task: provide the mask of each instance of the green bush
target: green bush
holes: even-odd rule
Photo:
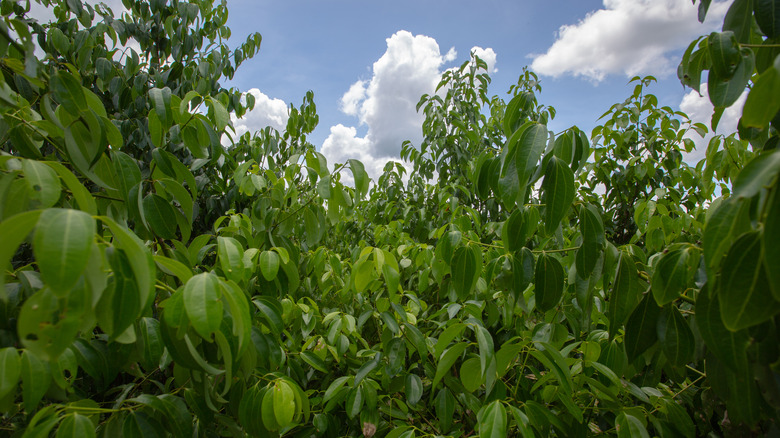
[[[426,115],[421,145],[403,144],[402,156],[414,171],[392,161],[374,184],[356,159],[331,166],[306,138],[319,122],[312,92],[290,110],[287,128],[231,137],[231,114],[240,117],[255,105],[252,96],[219,85],[260,49],[258,33],[231,51],[225,1],[125,0],[126,15],[73,0],[36,0],[53,8],[55,22],[42,24],[29,17],[25,2],[0,0],[0,266],[0,430],[8,436],[232,436],[586,436],[727,436],[777,434],[780,403],[780,151],[780,69],[778,0],[734,0],[721,31],[692,42],[678,69],[681,83],[697,89],[706,70],[716,127],[723,110],[749,89],[738,133],[713,138],[702,161],[691,167],[681,159],[693,146],[686,133],[708,131],[646,93],[654,78],[635,78],[632,96],[608,109],[590,136],[576,127],[554,134],[545,126],[556,111],[537,102],[540,85],[533,72],[523,71],[507,102],[487,95],[486,63],[476,57],[443,75],[438,94],[423,96],[417,108]],[[699,2],[702,21],[710,2]],[[347,171],[355,184],[341,182]]]

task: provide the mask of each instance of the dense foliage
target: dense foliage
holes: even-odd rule
[[[231,50],[225,0],[124,0],[125,15],[75,0],[36,0],[53,8],[55,22],[42,24],[29,16],[29,1],[0,0],[0,266],[0,432],[14,436],[299,436],[664,436],[730,436],[780,434],[780,186],[780,0],[734,0],[721,31],[692,42],[678,69],[683,84],[697,89],[706,70],[715,127],[724,110],[749,88],[738,134],[713,137],[704,160],[691,167],[681,158],[694,147],[687,134],[708,132],[647,92],[654,78],[633,78],[634,93],[607,111],[590,135],[575,127],[554,134],[546,126],[556,111],[539,103],[540,84],[532,72],[524,71],[506,99],[488,96],[486,65],[477,57],[444,74],[436,94],[423,96],[417,109],[425,114],[422,145],[403,144],[402,156],[409,164],[391,163],[373,184],[358,160],[331,166],[307,139],[319,121],[311,92],[291,110],[286,130],[232,136],[231,119],[254,107],[252,97],[219,85],[260,48],[258,34]],[[700,20],[711,2],[699,1]],[[355,184],[341,183],[346,171]]]

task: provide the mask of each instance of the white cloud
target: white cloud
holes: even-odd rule
[[[709,141],[717,134],[728,135],[737,131],[738,124],[747,95],[747,91],[745,91],[732,106],[725,110],[719,122],[717,132],[710,132],[703,138],[694,132],[688,132],[687,137],[693,140],[696,145],[696,150],[689,154],[685,154],[684,159],[690,164],[694,165],[705,156]],[[692,90],[684,96],[679,106],[681,111],[685,112],[694,123],[699,122],[704,124],[711,130],[710,123],[714,108],[708,97],[708,91],[707,84],[703,83],[700,88],[702,93],[701,95],[694,90]]]
[[[230,114],[237,137],[247,132],[253,133],[269,126],[274,128],[281,132],[285,130],[289,116],[287,104],[281,99],[269,97],[256,88],[252,88],[245,93],[252,94],[255,99],[255,103],[254,108],[246,113],[241,119],[237,119],[234,114]]]
[[[532,69],[540,74],[556,77],[565,74],[584,77],[597,81],[603,80],[607,74],[646,75],[666,76],[675,71],[678,56],[674,52],[684,49],[697,36],[716,30],[731,2],[725,1],[712,2],[704,25],[697,21],[698,5],[693,5],[690,0],[603,0],[604,8],[592,12],[576,24],[563,26],[557,31],[556,40],[546,53],[533,55]]]
[[[416,106],[422,94],[431,94],[440,80],[444,65],[456,59],[457,53],[453,47],[443,56],[435,39],[422,35],[414,35],[402,29],[387,39],[387,50],[373,65],[373,74],[370,79],[355,82],[343,96],[340,102],[340,108],[346,114],[356,116],[360,124],[368,127],[365,137],[358,137],[356,127],[348,127],[340,124],[332,127],[328,138],[324,141],[321,151],[331,164],[341,163],[353,157],[362,161],[371,177],[377,179],[388,160],[398,160],[402,143],[406,140],[418,145],[422,139],[421,127],[424,116],[416,112]],[[496,55],[493,50],[474,47],[474,51],[484,59],[491,69],[495,71]]]

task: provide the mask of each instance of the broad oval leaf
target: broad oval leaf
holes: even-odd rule
[[[675,300],[686,290],[693,277],[695,267],[698,265],[698,253],[687,248],[680,248],[668,252],[662,255],[655,268],[652,278],[651,286],[654,298],[660,307]]]
[[[645,296],[629,317],[625,329],[625,348],[629,362],[632,362],[654,344],[657,342],[657,325],[660,314],[660,309],[651,295],[646,293]]]
[[[294,392],[289,383],[279,379],[274,385],[272,390],[273,398],[273,410],[276,421],[280,428],[285,428],[289,426],[293,423],[293,418],[296,413],[295,397]]]
[[[280,264],[280,260],[278,254],[273,251],[263,251],[259,257],[259,263],[261,272],[264,278],[268,281],[272,281],[277,275],[279,268]]]
[[[0,349],[0,399],[4,398],[11,392],[16,390],[19,379],[21,375],[22,368],[20,356],[15,347],[8,347],[6,348]]]
[[[507,436],[507,415],[505,407],[500,400],[496,400],[485,406],[478,414],[477,419],[479,426],[479,434],[480,438],[503,438]]]
[[[734,372],[744,370],[747,365],[747,350],[749,339],[747,332],[743,330],[735,332],[728,330],[723,323],[721,318],[720,303],[717,297],[711,297],[707,290],[709,286],[708,282],[697,296],[695,311],[695,318],[699,332],[709,351],[720,361]]]
[[[545,312],[556,307],[563,297],[564,285],[564,273],[563,266],[555,256],[544,253],[538,257],[535,272],[535,288],[536,306],[540,311]]]
[[[619,328],[623,326],[641,298],[638,281],[638,274],[635,263],[631,255],[624,251],[621,251],[618,261],[615,278],[612,284],[608,305],[609,333],[611,339],[617,334]]]
[[[95,220],[88,214],[82,211],[70,209],[47,209],[42,212],[36,226],[33,249],[43,281],[57,293],[61,295],[67,293],[76,283],[86,267],[94,238],[95,234]]]
[[[552,156],[548,162],[545,172],[545,176],[542,185],[542,200],[545,205],[545,231],[550,236],[560,224],[570,207],[575,195],[574,178],[574,174],[566,162],[556,156]]]
[[[154,192],[144,197],[142,204],[142,213],[152,232],[164,239],[172,239],[176,238],[176,230],[177,226],[176,213],[169,201]]]
[[[476,256],[470,247],[460,247],[455,252],[453,256],[451,265],[452,275],[452,284],[458,297],[463,299],[469,295],[475,286],[481,272],[481,266],[478,266],[478,261]]]
[[[205,339],[210,339],[212,333],[217,332],[222,321],[223,313],[223,305],[220,298],[221,292],[218,278],[214,275],[210,273],[202,273],[192,277],[185,285],[183,293],[185,311],[193,327],[198,334]]]
[[[692,360],[695,346],[695,342],[693,334],[686,320],[675,306],[669,306],[668,308],[664,308],[657,322],[657,335],[664,354],[673,366],[679,367],[683,367]]]
[[[762,261],[764,252],[760,231],[752,231],[739,237],[730,249],[725,258],[717,293],[720,304],[723,323],[729,330],[736,331],[762,323],[780,312],[780,304],[772,295],[765,265]]]

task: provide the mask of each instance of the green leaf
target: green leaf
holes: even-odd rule
[[[461,342],[454,345],[443,353],[437,364],[437,367],[432,386],[432,388],[435,388],[441,379],[449,372],[453,365],[465,350],[469,344],[465,342]]]
[[[102,294],[96,306],[96,316],[101,327],[109,336],[113,340],[119,337],[132,325],[142,312],[143,306],[136,277],[126,251],[114,247],[106,249],[106,255],[112,269],[113,273],[109,286]]]
[[[309,351],[305,351],[300,353],[301,359],[313,368],[321,372],[325,373],[329,373],[330,371],[326,363],[315,354]]]
[[[122,198],[126,201],[130,201],[129,195],[130,189],[138,185],[142,179],[141,173],[135,160],[128,155],[120,151],[112,150],[112,161],[115,173],[117,174],[119,185],[118,189]]]
[[[65,109],[69,113],[75,115],[80,113],[80,111],[87,109],[87,104],[85,94],[79,80],[69,73],[59,68],[51,77],[50,85],[56,99]]]
[[[57,430],[56,438],[88,438],[96,436],[95,430],[95,426],[92,422],[89,417],[79,414],[74,412],[65,416],[62,420]]]
[[[348,164],[352,171],[358,198],[362,198],[364,196],[368,193],[369,183],[369,178],[364,168],[363,164],[359,161],[354,159],[349,159]]]
[[[474,331],[478,341],[481,376],[487,377],[489,365],[494,361],[494,355],[495,351],[492,337],[489,331],[482,326],[472,322],[471,326]]]
[[[698,330],[706,344],[709,351],[734,372],[747,368],[747,349],[749,342],[749,338],[745,330],[737,331],[731,331],[726,328],[721,318],[720,301],[708,292],[709,282],[697,296],[695,313]]]
[[[776,244],[780,241],[780,185],[776,182],[774,187],[772,196],[767,200],[766,213],[766,219],[764,225],[763,237],[764,259],[765,268],[771,285],[773,294],[776,300],[780,301],[780,269],[776,269],[780,264],[780,245]]]
[[[512,268],[513,282],[512,295],[517,303],[525,303],[523,293],[534,279],[535,274],[534,270],[535,262],[533,254],[529,248],[525,248],[513,255],[512,262]]]
[[[755,19],[765,36],[771,39],[780,36],[780,1],[776,0],[753,0]]]
[[[176,238],[176,215],[171,203],[161,196],[155,193],[146,195],[143,200],[141,213],[144,217],[154,233],[158,236],[164,239],[172,239]]]
[[[260,414],[262,419],[262,425],[269,430],[275,431],[279,429],[279,426],[277,422],[274,407],[274,392],[271,388],[264,393],[262,401]]]
[[[468,392],[475,392],[485,381],[483,373],[481,371],[480,358],[473,357],[466,360],[461,364],[460,371],[460,378],[461,382]]]
[[[349,419],[355,418],[359,414],[364,402],[363,397],[363,392],[362,387],[358,386],[353,388],[348,392],[345,407],[347,415]]]
[[[414,374],[407,374],[405,381],[405,393],[407,398],[407,402],[409,405],[413,405],[417,404],[420,400],[423,394],[423,384],[421,379],[418,375]]]
[[[529,237],[528,234],[530,227],[526,220],[525,208],[517,208],[504,223],[502,230],[502,240],[507,251],[508,252],[515,252],[521,250],[525,245]]]
[[[549,370],[553,372],[558,380],[560,387],[566,395],[572,394],[573,383],[571,373],[562,354],[556,348],[549,344],[544,342],[536,342],[537,351],[531,351],[531,354],[545,366]]]
[[[715,74],[720,80],[728,80],[733,76],[741,57],[737,40],[733,32],[728,31],[720,33],[716,32],[711,33],[708,39],[708,43],[712,67],[711,74]]]
[[[534,173],[535,168],[547,143],[548,137],[548,132],[546,126],[541,124],[533,124],[522,131],[516,132],[513,137],[520,132],[520,137],[516,141],[516,145],[517,151],[515,157],[515,163],[517,171],[519,183],[519,192],[517,198],[518,203],[524,202],[526,192],[530,176]],[[508,143],[512,144],[512,138]]]
[[[262,296],[257,296],[252,301],[258,309],[273,333],[280,334],[284,331],[284,325],[282,317],[282,311],[281,306],[277,300],[273,300],[268,297]]]
[[[629,317],[625,327],[625,347],[629,362],[632,362],[649,348],[657,342],[657,332],[656,328],[660,314],[660,309],[657,305],[651,294],[645,294],[645,296]]]
[[[230,123],[230,121],[228,113],[224,106],[216,99],[208,99],[209,105],[210,103],[210,108],[213,112],[215,127],[218,132],[222,132]]]
[[[240,283],[243,279],[245,267],[243,261],[244,250],[240,242],[231,237],[218,236],[217,240],[218,244],[218,258],[224,275],[229,279]]]
[[[440,255],[444,262],[448,264],[452,264],[453,253],[458,246],[462,239],[462,232],[455,230],[448,232],[441,237],[436,246],[437,255]]]
[[[753,231],[741,235],[731,247],[724,260],[721,278],[719,282],[717,294],[719,298],[723,323],[729,330],[736,331],[759,324],[771,318],[780,311],[780,304],[772,295],[765,266],[762,262],[764,250],[761,241],[761,231]]]
[[[22,169],[27,183],[30,190],[31,198],[34,202],[35,208],[48,208],[56,204],[60,197],[61,193],[61,187],[58,176],[54,170],[43,162],[34,160],[24,159],[22,162]]]
[[[610,338],[614,338],[620,328],[626,322],[641,298],[638,281],[638,274],[635,263],[631,255],[621,250],[615,276],[609,297],[607,316],[609,320],[609,334]]]
[[[579,221],[580,229],[583,239],[581,247],[577,252],[575,260],[578,275],[582,278],[589,278],[598,261],[600,254],[604,247],[605,243],[605,234],[604,227],[601,216],[594,206],[588,204],[580,208]]]
[[[564,285],[564,274],[563,267],[558,259],[552,255],[543,253],[538,257],[535,272],[535,286],[536,306],[540,311],[545,312],[556,307],[563,297]]]
[[[780,109],[780,99],[775,98],[780,94],[780,55],[775,59],[772,67],[766,69],[754,84],[748,95],[744,106],[741,120],[741,124],[746,127],[750,127],[764,129],[775,116]]]
[[[548,161],[542,186],[542,201],[545,205],[545,216],[544,220],[546,234],[551,235],[560,224],[570,207],[575,195],[574,179],[574,175],[568,164],[558,157],[554,156]]]
[[[755,0],[735,0],[729,8],[723,21],[723,31],[733,31],[738,42],[743,43],[750,43],[750,39],[752,31],[753,21],[753,13],[751,5]]]
[[[24,407],[29,412],[33,412],[49,388],[51,381],[51,374],[48,362],[45,362],[29,351],[25,350],[21,356],[21,373]]]
[[[57,293],[61,295],[65,294],[74,286],[85,269],[88,261],[95,234],[95,221],[90,215],[79,210],[65,209],[47,209],[42,212],[36,226],[33,249],[43,281]]]
[[[183,292],[185,309],[188,317],[193,327],[198,334],[205,339],[210,339],[211,334],[217,331],[222,321],[223,313],[223,305],[220,299],[220,290],[218,277],[210,273],[202,273],[192,277],[185,285]]]
[[[481,267],[478,263],[477,257],[469,247],[460,247],[455,252],[453,256],[451,265],[452,279],[452,284],[458,297],[462,299],[468,296],[474,288],[481,273]]]
[[[273,401],[273,410],[274,416],[279,428],[285,428],[293,424],[293,418],[296,413],[295,395],[293,390],[288,383],[283,380],[277,380],[274,384],[272,391]]]
[[[479,425],[479,434],[480,438],[503,438],[507,436],[507,415],[505,407],[499,400],[495,400],[484,407],[478,414],[477,421]]]
[[[177,260],[159,255],[154,255],[153,258],[160,270],[169,275],[177,276],[183,285],[185,283],[192,277],[193,273],[192,270],[187,266]]]
[[[352,376],[342,376],[335,379],[328,387],[325,392],[323,396],[323,403],[326,403],[334,397],[339,391],[347,382]]]
[[[776,149],[770,152],[765,153],[754,158],[741,170],[734,182],[733,192],[734,196],[746,198],[750,198],[756,195],[763,189],[769,186],[772,181],[775,180],[780,172],[780,149]]]
[[[10,266],[11,260],[20,244],[25,240],[35,226],[41,214],[41,211],[27,211],[29,212],[20,213],[9,218],[0,223],[0,269],[6,270]],[[5,284],[5,274],[0,275],[0,300],[5,301],[7,300]]]
[[[632,415],[622,412],[615,419],[618,438],[634,438],[638,437],[645,438],[651,438],[645,427],[640,420]]]
[[[695,342],[693,334],[687,322],[679,311],[674,305],[663,309],[657,324],[657,335],[664,354],[673,366],[682,367],[693,360],[693,354],[695,346]]]
[[[749,216],[750,206],[748,202],[744,202],[735,197],[730,197],[708,211],[709,216],[706,223],[702,239],[702,245],[705,264],[708,270],[708,276],[714,277],[720,266],[722,260],[726,253],[737,237],[751,229]]]
[[[438,393],[435,399],[434,408],[442,431],[448,431],[451,426],[455,409],[456,401],[450,390],[444,386]]]
[[[123,226],[118,224],[108,217],[99,215],[98,219],[109,227],[114,236],[114,246],[125,251],[133,271],[134,276],[138,289],[142,309],[146,306],[155,281],[156,271],[151,253],[141,240],[133,233]]]
[[[262,275],[268,281],[272,281],[277,275],[279,269],[280,263],[279,257],[277,253],[273,251],[263,251],[259,257],[259,263]]]
[[[72,194],[78,204],[79,209],[93,215],[97,215],[97,207],[94,199],[91,194],[75,176],[71,171],[61,164],[57,162],[44,162],[49,166],[55,170]]]
[[[6,348],[0,349],[0,399],[4,398],[10,393],[16,390],[22,369],[21,360],[15,347],[8,347]]]
[[[678,249],[672,250],[662,255],[656,266],[652,277],[651,286],[654,298],[660,307],[675,300],[685,291],[693,275],[693,268],[697,267],[698,263],[698,255],[694,253],[687,248]],[[693,261],[695,266],[691,266]]]
[[[748,49],[744,49],[739,53],[740,57],[733,73],[727,78],[711,73],[708,77],[708,92],[710,100],[715,107],[728,107],[732,105],[737,101],[744,91],[753,73],[755,65],[755,58],[752,50]]]
[[[44,287],[26,300],[20,311],[18,321],[18,335],[21,342],[26,348],[43,360],[51,361],[55,360],[71,345],[83,323],[81,318],[86,307],[91,305],[91,297],[85,295],[85,288],[74,288],[69,294],[67,299],[58,298],[50,289]]]
[[[382,353],[376,353],[373,358],[362,365],[357,371],[353,382],[353,386],[357,387],[367,375],[373,371],[379,364],[382,357]]]

